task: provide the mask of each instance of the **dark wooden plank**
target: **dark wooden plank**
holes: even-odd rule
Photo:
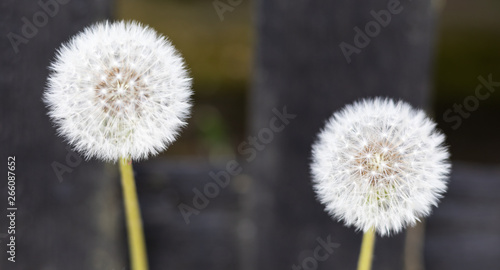
[[[184,160],[169,160],[155,159],[135,165],[136,176],[144,223],[145,232],[151,269],[239,269],[239,245],[238,228],[243,219],[240,212],[241,208],[239,186],[243,180],[236,178],[231,178],[227,187],[219,189],[218,195],[211,198],[203,196],[208,201],[203,208],[198,208],[194,205],[193,200],[197,193],[192,190],[199,190],[203,195],[205,186],[215,182],[209,175],[210,171],[217,172],[224,169],[224,163],[217,167],[204,161]],[[200,211],[185,219],[178,208],[181,203]]]
[[[68,166],[66,145],[56,134],[46,114],[46,109],[41,99],[48,72],[47,66],[55,54],[55,49],[72,35],[95,20],[110,17],[110,1],[63,0],[25,1],[6,0],[0,2],[0,31],[2,38],[0,45],[0,154],[1,165],[0,198],[2,203],[0,209],[0,233],[7,232],[6,227],[6,164],[7,156],[16,155],[17,173],[16,263],[7,262],[5,249],[6,241],[1,238],[0,269],[118,269],[125,266],[125,247],[118,224],[121,205],[116,196],[110,196],[119,190],[117,174],[106,174],[102,162],[80,162],[73,156]],[[67,166],[71,171],[62,175],[62,183],[51,166],[55,162]],[[8,38],[14,34],[24,40],[17,45],[18,38],[12,43]]]
[[[426,224],[427,229],[425,247],[426,270],[438,269],[498,269],[500,262],[500,195],[500,166],[473,164],[455,162],[448,191],[441,203],[428,220]]]
[[[253,250],[254,240],[259,237],[257,229],[261,226],[273,224],[266,223],[265,216],[253,219],[249,215],[253,207],[253,196],[272,196],[268,194],[252,194],[257,190],[250,188],[253,182],[245,172],[232,178],[227,188],[220,189],[220,193],[198,214],[190,216],[190,224],[186,223],[178,208],[180,202],[193,206],[194,188],[201,190],[209,183],[215,182],[209,176],[209,171],[217,172],[224,169],[224,163],[214,166],[203,161],[185,160],[163,160],[159,159],[136,164],[136,175],[144,218],[147,241],[153,269],[197,269],[201,266],[205,269],[247,269],[259,263],[257,255]],[[457,162],[454,166],[448,193],[426,222],[425,251],[425,269],[494,269],[500,262],[500,217],[499,213],[500,205],[499,197],[492,196],[500,190],[500,168],[495,166],[475,165]],[[312,255],[312,249],[318,246],[317,237],[324,239],[330,234],[331,240],[341,244],[323,264],[338,264],[346,256],[357,257],[359,239],[352,235],[344,236],[333,229],[327,228],[315,235],[314,226],[309,224],[300,229],[299,236],[303,241],[298,244],[304,249],[297,253],[290,266],[300,263],[304,259]],[[391,245],[390,238],[378,238],[375,261],[380,259],[386,253],[401,254],[402,247]],[[397,258],[387,259],[387,264],[373,269],[380,269],[392,268]],[[294,205],[294,200],[290,198],[293,208],[282,211],[303,211],[303,207]],[[279,260],[288,255],[277,250],[275,254]],[[282,192],[292,192],[285,185]],[[333,222],[328,220],[331,226],[338,226]],[[289,226],[295,226],[291,223],[301,221],[290,221]]]
[[[369,41],[368,45],[351,55],[351,63],[347,62],[339,46],[343,42],[353,45],[357,27],[363,29],[374,18],[370,11],[387,10],[388,4],[395,1],[312,1],[262,0],[257,2],[257,40],[254,83],[251,96],[250,133],[257,134],[264,128],[269,126],[273,107],[281,111],[284,106],[297,117],[258,154],[258,158],[249,165],[252,176],[256,181],[252,214],[259,233],[255,241],[257,261],[251,269],[289,269],[304,256],[303,252],[316,246],[315,238],[331,234],[333,241],[342,244],[327,261],[319,263],[318,269],[355,269],[361,235],[332,220],[323,210],[323,206],[318,203],[312,190],[309,169],[311,145],[317,133],[334,111],[360,98],[372,96],[386,96],[403,99],[418,107],[428,108],[430,72],[434,26],[434,13],[430,1],[398,1],[401,12],[392,15],[391,22]],[[374,269],[402,269],[404,234],[377,240]]]

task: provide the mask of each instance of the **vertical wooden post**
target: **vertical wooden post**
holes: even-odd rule
[[[268,127],[274,108],[280,111],[286,106],[287,112],[297,115],[258,155],[250,165],[254,182],[252,214],[258,231],[255,246],[257,259],[253,269],[290,269],[295,265],[305,269],[303,262],[312,268],[315,264],[309,259],[318,245],[318,237],[326,241],[329,235],[332,242],[340,244],[325,261],[316,261],[318,269],[355,269],[362,234],[333,220],[323,211],[323,207],[315,198],[312,188],[309,167],[311,147],[317,133],[332,113],[346,104],[365,97],[384,96],[403,99],[417,107],[427,108],[429,99],[430,73],[434,33],[434,11],[431,1],[317,1],[259,0],[256,9],[257,40],[253,89],[251,96],[251,134],[257,134],[263,127]],[[377,239],[373,269],[403,269],[404,233],[394,236]],[[345,46],[356,52],[343,53]]]
[[[7,200],[7,156],[16,156],[16,182],[15,186],[17,210],[15,224],[15,263],[8,261],[6,250],[7,238],[0,238],[0,269],[123,269],[126,261],[123,257],[125,246],[120,235],[122,227],[118,222],[121,205],[119,201],[119,185],[117,175],[106,173],[103,162],[86,162],[78,154],[71,152],[58,136],[47,116],[47,111],[41,99],[47,78],[49,62],[54,58],[57,47],[71,36],[96,20],[109,18],[112,1],[58,0],[23,1],[7,0],[0,3],[0,31],[2,38],[0,45],[0,161],[0,181],[1,203],[0,236],[7,232],[6,212]]]

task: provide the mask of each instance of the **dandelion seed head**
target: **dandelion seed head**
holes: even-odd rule
[[[181,128],[185,125],[190,112],[191,81],[186,70],[183,59],[167,39],[150,28],[135,22],[111,22],[98,23],[87,28],[62,45],[50,67],[50,73],[44,97],[51,118],[62,136],[80,152],[88,158],[93,157],[108,161],[116,161],[121,157],[128,157],[136,160],[146,158],[166,149],[176,138]]]
[[[444,145],[444,135],[436,130],[435,125],[422,111],[414,109],[406,103],[377,98],[355,103],[334,114],[320,133],[313,147],[313,160],[311,165],[314,187],[319,200],[326,206],[326,210],[334,217],[364,232],[374,227],[381,236],[399,232],[408,225],[414,225],[420,218],[430,214],[432,206],[437,205],[439,199],[445,191],[450,168],[448,151]],[[339,141],[338,137],[345,138]]]

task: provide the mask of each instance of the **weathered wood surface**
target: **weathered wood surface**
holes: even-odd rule
[[[227,187],[219,190],[219,195],[214,198],[208,198],[208,202],[204,208],[196,208],[199,212],[188,217],[188,224],[178,208],[181,203],[194,208],[193,199],[196,195],[194,188],[203,192],[205,184],[214,182],[209,175],[210,171],[218,172],[220,166],[214,166],[204,161],[167,161],[156,159],[135,165],[136,179],[141,209],[144,221],[145,235],[151,269],[239,269],[239,256],[238,251],[239,239],[237,231],[238,225],[241,219],[241,194],[238,190],[238,185],[241,180],[233,179]]]
[[[190,216],[188,225],[177,207],[181,202],[191,206],[195,188],[202,191],[207,184],[215,182],[209,176],[210,171],[217,172],[223,169],[225,162],[218,166],[210,165],[204,161],[173,161],[153,160],[135,165],[138,190],[143,212],[147,244],[149,251],[151,269],[247,269],[261,262],[262,258],[252,250],[252,241],[261,237],[256,229],[262,225],[263,217],[252,216],[248,209],[251,205],[251,197],[263,194],[254,194],[255,190],[251,189],[252,181],[245,171],[233,178],[228,186],[220,189],[219,195],[209,200],[209,204],[196,215]],[[454,166],[448,192],[437,208],[425,224],[426,230],[424,250],[425,268],[429,270],[436,269],[442,270],[495,269],[500,265],[500,198],[497,194],[500,190],[500,167],[464,163],[456,162]],[[295,220],[291,220],[287,227],[275,229],[287,230],[292,226],[302,238],[301,250],[286,269],[292,269],[292,264],[298,264],[301,256],[305,258],[312,255],[312,251],[317,245],[317,237],[324,238],[331,233],[332,241],[341,244],[326,261],[319,263],[318,269],[324,265],[338,265],[330,269],[355,269],[348,266],[337,266],[346,261],[345,256],[350,257],[352,261],[345,264],[355,264],[360,241],[359,236],[352,233],[345,237],[327,226],[316,234],[311,233],[311,226],[298,227]],[[402,253],[402,246],[391,246],[389,238],[377,239],[376,260],[380,259],[381,254],[396,254],[392,257],[387,255],[385,266],[375,266],[373,270],[394,268],[401,260],[396,255]],[[302,201],[292,199],[289,208],[283,208],[282,211],[300,211]],[[286,250],[275,250],[272,255],[276,258],[290,257]],[[285,186],[281,196],[293,197],[297,195]],[[335,222],[330,222],[331,226],[335,226]]]
[[[426,270],[457,269],[499,269],[500,264],[500,165],[489,165],[471,164],[455,162],[448,192],[427,222],[425,246]]]
[[[257,134],[268,125],[273,115],[272,108],[281,110],[285,105],[289,113],[296,114],[296,118],[275,138],[249,167],[255,183],[252,212],[259,232],[255,243],[257,256],[256,263],[251,269],[288,269],[307,255],[303,251],[316,247],[315,238],[331,234],[334,241],[341,244],[329,260],[319,264],[317,269],[355,269],[361,234],[334,221],[323,211],[323,206],[318,203],[312,190],[309,169],[311,145],[317,133],[331,114],[346,104],[365,97],[384,96],[402,99],[418,107],[427,108],[428,104],[434,31],[434,13],[430,1],[317,1],[259,0],[257,4],[257,40],[255,70],[253,89],[251,94],[250,133]],[[359,52],[351,54],[349,64],[340,47],[343,42],[355,46],[355,27],[362,29],[370,22],[376,21],[371,13],[389,9],[388,5],[395,2],[399,3],[397,14],[391,14],[391,21],[367,42],[358,42]],[[378,239],[374,261],[374,269],[402,269],[404,233],[395,237]]]
[[[103,162],[78,162],[77,156],[71,157],[68,165],[66,145],[56,134],[46,114],[46,109],[41,99],[48,72],[47,66],[61,43],[93,21],[109,17],[111,1],[63,0],[25,1],[5,0],[0,2],[0,156],[1,163],[0,170],[0,233],[7,233],[6,213],[7,199],[7,156],[16,155],[16,196],[17,200],[16,227],[16,263],[7,262],[6,239],[0,237],[0,269],[11,270],[39,269],[46,270],[70,269],[74,270],[103,269],[119,269],[125,262],[122,250],[123,244],[118,227],[120,203],[117,196],[119,192],[116,175],[105,174]],[[63,174],[61,183],[52,167],[54,161],[68,167],[71,171]],[[13,44],[9,39],[10,33],[18,36]],[[43,7],[38,3],[50,3]]]
[[[338,108],[360,97],[382,95],[402,98],[419,107],[428,107],[429,63],[431,57],[433,17],[429,1],[400,2],[404,9],[358,54],[352,54],[352,62],[348,64],[339,47],[340,42],[353,42],[354,26],[362,27],[373,19],[369,11],[386,9],[387,2],[312,1],[258,0],[257,11],[258,42],[254,89],[251,95],[250,134],[257,135],[274,116],[273,107],[281,111],[285,105],[289,113],[298,115],[250,162],[240,160],[244,170],[197,214],[191,216],[187,225],[178,207],[180,203],[192,205],[195,188],[202,190],[207,183],[214,183],[208,173],[222,171],[227,164],[210,165],[205,161],[167,161],[156,159],[135,165],[151,269],[290,269],[307,258],[318,245],[317,238],[330,238],[340,245],[326,261],[318,263],[317,269],[355,269],[361,235],[331,220],[313,196],[308,167],[311,143],[324,121]],[[17,263],[7,263],[4,249],[5,239],[0,238],[0,269],[73,269],[126,269],[126,241],[119,186],[115,166],[106,170],[101,162],[82,162],[59,182],[51,166],[53,162],[66,163],[67,150],[47,118],[41,98],[49,61],[60,43],[92,21],[109,15],[109,1],[72,0],[60,8],[27,44],[20,44],[16,54],[7,38],[0,43],[0,158],[17,155]],[[499,168],[459,163],[454,166],[449,192],[426,224],[425,263],[427,269],[495,269],[500,265]],[[22,17],[32,18],[41,9],[36,2],[5,0],[0,5],[0,31],[4,37],[10,32],[21,32]],[[403,234],[396,237],[378,239],[373,269],[402,269]],[[0,206],[0,233],[6,232],[5,207]],[[0,198],[5,202],[6,182],[0,181]],[[0,175],[6,175],[5,166],[0,166]]]

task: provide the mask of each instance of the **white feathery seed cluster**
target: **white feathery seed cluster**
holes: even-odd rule
[[[314,188],[320,201],[326,206],[326,210],[333,216],[345,222],[348,226],[353,225],[360,230],[366,231],[373,227],[381,236],[399,232],[408,225],[414,225],[420,218],[430,214],[432,206],[436,206],[440,198],[446,190],[448,177],[451,166],[448,161],[449,155],[444,145],[444,135],[435,129],[435,124],[420,110],[416,110],[406,103],[377,98],[355,103],[334,114],[320,134],[313,147],[313,160],[311,166]]]
[[[49,110],[49,115],[56,125],[60,134],[65,137],[74,148],[88,158],[93,157],[108,161],[116,161],[120,158],[144,159],[165,149],[175,140],[181,127],[185,125],[190,113],[191,81],[182,58],[170,42],[152,29],[135,22],[120,21],[112,23],[106,22],[93,25],[85,29],[59,48],[55,61],[50,66],[51,72],[48,79],[48,86],[44,95],[44,100]]]

